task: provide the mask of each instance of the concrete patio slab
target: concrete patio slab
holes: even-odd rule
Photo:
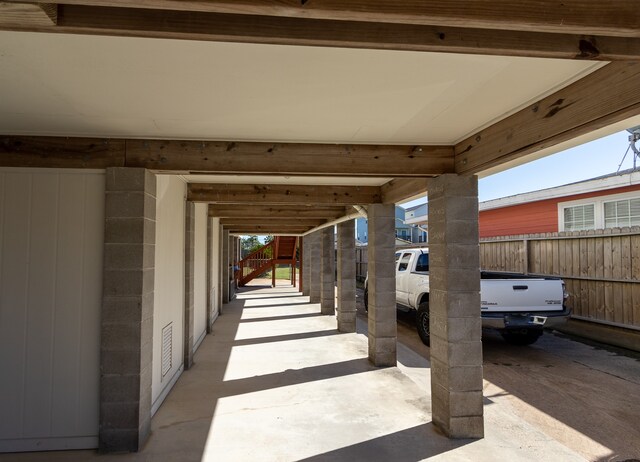
[[[100,455],[93,451],[75,451],[0,455],[0,461],[78,461],[82,460],[121,461],[397,461],[444,460],[448,461],[547,460],[577,461],[583,458],[530,425],[508,409],[485,397],[485,438],[481,440],[450,440],[437,433],[431,423],[429,361],[399,343],[397,367],[375,368],[368,361],[366,326],[359,319],[358,332],[345,334],[337,332],[335,316],[321,316],[319,304],[312,304],[291,286],[267,287],[268,282],[257,280],[238,294],[237,298],[228,305],[195,355],[193,368],[184,373],[152,421],[152,435],[140,453]]]

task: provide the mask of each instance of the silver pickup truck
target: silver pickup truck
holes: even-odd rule
[[[530,276],[521,274],[483,271],[481,275],[481,304],[480,308],[483,327],[497,329],[507,342],[525,346],[533,343],[543,334],[543,328],[565,323],[571,311],[564,305],[568,296],[563,281],[559,278]],[[404,249],[396,253],[396,299],[398,309],[405,311],[417,310],[417,328],[420,339],[428,346],[430,342],[429,321],[429,249]],[[368,280],[365,280],[364,307],[368,310]]]

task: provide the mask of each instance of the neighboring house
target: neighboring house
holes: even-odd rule
[[[397,239],[404,241],[403,244],[410,243],[426,242],[426,233],[415,225],[406,223],[406,212],[404,208],[400,206],[396,206],[395,211],[396,220],[395,233]],[[359,243],[366,244],[368,241],[368,220],[365,218],[358,218],[356,221],[356,238]]]
[[[412,223],[412,220],[418,217],[424,217],[427,213],[428,208],[427,207],[427,203],[423,203],[425,204],[421,204],[405,209],[405,223]]]
[[[425,223],[425,219],[428,211],[428,204],[424,203],[406,209],[404,219],[406,224],[411,226],[413,231],[413,237],[412,242],[419,243],[427,242],[427,235]]]
[[[481,238],[512,235],[587,230],[632,226],[640,226],[640,171],[627,170],[622,172],[566,185],[497,199],[480,203],[479,229]]]
[[[511,196],[479,203],[479,230],[481,238],[515,235],[587,230],[631,226],[640,226],[640,171],[627,170],[616,174],[612,174],[566,185]],[[427,203],[407,209],[407,224],[420,224],[424,225],[428,222]]]

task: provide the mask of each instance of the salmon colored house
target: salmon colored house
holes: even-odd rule
[[[479,226],[481,238],[513,235],[601,229],[613,227],[640,226],[640,171],[627,170],[622,172],[562,186],[497,199],[480,203]]]

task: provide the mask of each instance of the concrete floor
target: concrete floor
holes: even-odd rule
[[[244,290],[227,306],[196,354],[194,368],[184,373],[152,421],[152,435],[142,451],[135,454],[99,455],[94,451],[82,451],[1,455],[0,461],[73,461],[97,459],[105,461],[357,461],[361,460],[411,462],[422,460],[477,461],[557,460],[570,461],[586,459],[523,418],[517,408],[505,404],[493,390],[485,396],[485,439],[451,441],[438,433],[431,424],[429,393],[429,361],[401,342],[398,349],[398,368],[375,369],[367,360],[366,324],[359,318],[359,333],[339,334],[334,316],[320,316],[319,304],[311,304],[291,286],[265,287],[254,285]]]
[[[640,414],[640,353],[548,331],[532,346],[517,347],[507,344],[497,332],[486,330],[483,333],[484,395],[501,409],[515,413],[537,429],[591,461],[626,462],[640,462],[640,428],[638,421]],[[398,340],[424,358],[429,360],[429,349],[423,345],[417,335],[414,315],[398,311]],[[359,306],[359,317],[366,323],[365,306]]]

